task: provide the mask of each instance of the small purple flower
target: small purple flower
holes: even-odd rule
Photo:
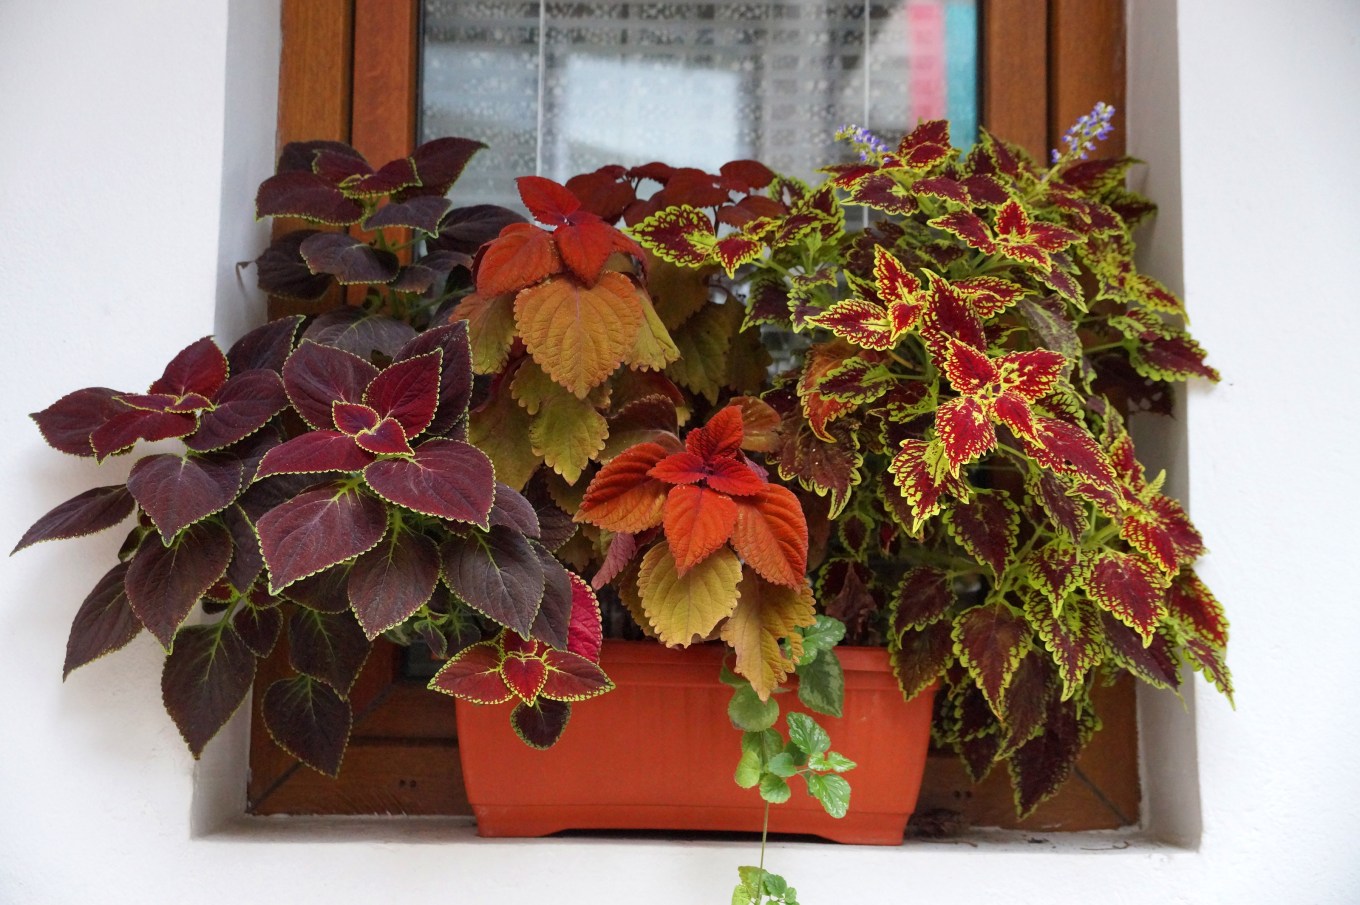
[[[1103,102],[1098,102],[1090,113],[1083,115],[1063,136],[1061,141],[1066,147],[1065,151],[1051,150],[1051,161],[1055,165],[1067,158],[1087,159],[1089,152],[1095,150],[1097,142],[1105,140],[1113,131],[1112,119],[1116,108]]]
[[[847,123],[834,136],[839,140],[849,140],[858,152],[860,160],[864,162],[879,158],[890,151],[889,146],[866,128]]]

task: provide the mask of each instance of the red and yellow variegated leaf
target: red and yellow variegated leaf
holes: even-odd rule
[[[1048,394],[1057,380],[1069,368],[1068,360],[1060,353],[1042,349],[1032,351],[1009,353],[997,360],[1000,374],[999,383],[1009,392],[1028,402],[1033,402]]]
[[[1194,527],[1178,502],[1161,494],[1155,494],[1140,508],[1129,512],[1120,527],[1120,536],[1168,573],[1174,574],[1181,566],[1192,563],[1205,552],[1202,536]]]
[[[575,520],[616,532],[637,533],[661,524],[668,485],[649,476],[649,471],[668,455],[668,450],[656,443],[644,443],[633,447],[613,459],[598,472],[588,487]]]
[[[688,485],[681,485],[670,488],[663,510],[663,528],[676,564],[677,574],[681,576],[725,543],[731,535],[737,520],[737,506],[731,497],[706,488]]]
[[[913,518],[912,533],[918,532],[922,524],[941,510],[945,494],[964,500],[971,494],[967,483],[955,473],[948,455],[939,441],[905,440],[889,467],[895,482],[910,506]]]
[[[604,274],[596,285],[588,288],[570,277],[560,277],[521,292],[515,299],[515,316],[520,335],[533,358],[556,381],[582,399],[597,385],[609,377],[633,348],[643,317],[637,287],[623,274],[610,272]]]
[[[723,457],[734,457],[739,454],[743,437],[743,423],[742,412],[739,407],[728,405],[711,417],[705,425],[690,431],[685,440],[687,450],[707,462]]]
[[[781,448],[778,463],[779,474],[786,480],[796,480],[803,488],[830,499],[829,518],[837,517],[847,505],[854,487],[859,485],[862,479],[861,467],[865,458],[859,434],[848,420],[831,424],[825,428],[831,440],[822,440],[802,417],[801,410],[795,408],[784,420],[785,441]]]
[[[1063,478],[1046,471],[1035,470],[1026,478],[1026,488],[1055,526],[1065,532],[1073,542],[1079,541],[1088,526],[1085,505],[1068,493],[1068,487]]]
[[[1183,644],[1187,660],[1194,669],[1204,675],[1207,680],[1233,703],[1233,689],[1231,673],[1226,664],[1225,650],[1215,645],[1209,644],[1198,638],[1190,638]]]
[[[796,628],[815,625],[814,600],[806,581],[796,588],[770,584],[749,572],[741,581],[737,606],[721,629],[721,637],[736,653],[735,671],[747,679],[761,700],[766,700],[787,677],[802,654],[802,639]],[[780,640],[787,640],[789,649],[787,657],[781,647]]]
[[[1141,635],[1145,644],[1149,642],[1157,626],[1167,614],[1166,599],[1170,578],[1152,563],[1141,556],[1107,550],[1086,564],[1083,583],[1092,600]]]
[[[712,251],[715,240],[714,227],[708,214],[687,205],[662,209],[631,228],[630,233],[643,247],[665,261],[681,266],[698,267],[712,260]]]
[[[467,321],[473,368],[477,374],[492,374],[498,372],[505,364],[515,335],[514,300],[513,295],[485,296],[474,294],[464,298],[454,310],[451,319]]]
[[[984,388],[999,383],[1001,372],[998,366],[1005,362],[1004,358],[995,362],[982,350],[951,336],[947,342],[947,349],[944,371],[951,386],[959,393],[965,395],[975,395]]]
[[[956,152],[951,145],[949,134],[949,123],[944,120],[929,120],[921,123],[910,133],[902,139],[897,150],[897,155],[906,167],[918,170],[924,170],[953,158]]]
[[[979,317],[986,318],[994,317],[1004,311],[1017,301],[1026,291],[1023,287],[1003,278],[987,276],[978,276],[955,281],[953,286],[970,304]]]
[[[590,659],[571,652],[548,649],[542,656],[548,671],[547,680],[540,692],[541,696],[552,700],[570,702],[585,700],[608,692],[614,687],[613,683],[600,667]]]
[[[637,583],[641,606],[647,621],[660,639],[669,646],[684,646],[710,635],[719,622],[730,614],[737,604],[742,571],[740,561],[730,550],[722,547],[681,576],[667,543],[661,542],[648,551],[642,560]]]
[[[528,656],[506,655],[501,664],[501,676],[505,684],[520,700],[531,703],[537,698],[547,681],[548,669],[543,660],[537,656]]]
[[[797,390],[807,422],[816,436],[828,442],[833,439],[826,426],[854,409],[854,404],[825,397],[817,389],[820,382],[847,362],[857,357],[858,353],[854,346],[841,340],[814,345],[806,352],[802,374],[797,385]]]
[[[712,256],[723,268],[730,278],[742,264],[755,260],[761,256],[764,246],[761,241],[741,233],[737,233],[718,239],[713,245]]]
[[[856,405],[866,405],[882,397],[891,387],[896,377],[885,365],[857,358],[853,358],[846,361],[819,381],[816,386],[816,393],[829,403],[852,403]]]
[[[944,570],[929,566],[920,566],[910,570],[899,584],[890,607],[889,616],[892,638],[896,638],[909,629],[921,629],[941,619],[956,600],[951,577]]]
[[[1164,689],[1178,689],[1181,684],[1180,661],[1166,631],[1157,631],[1151,637],[1150,642],[1109,613],[1100,611],[1101,629],[1105,636],[1108,656],[1122,668],[1132,673],[1148,684]]]
[[[1054,680],[1054,669],[1050,658],[1032,649],[1023,655],[1005,695],[1005,709],[1007,720],[1004,729],[1000,753],[1002,758],[1035,736],[1041,729],[1047,710],[1047,703],[1051,695],[1051,684]]]
[[[915,212],[919,206],[917,199],[910,192],[887,173],[876,173],[860,178],[850,191],[848,200],[852,203],[869,207],[889,214],[906,215]]]
[[[998,577],[1004,573],[1014,554],[1019,531],[1020,517],[1018,508],[1008,495],[1000,491],[979,491],[968,500],[955,502],[944,515],[944,522],[951,536],[978,561],[986,564]]]
[[[1077,547],[1058,539],[1031,553],[1024,561],[1032,582],[1048,601],[1054,613],[1061,610],[1068,593],[1077,587],[1083,574],[1080,568],[1079,551]]]
[[[779,585],[798,587],[803,584],[808,557],[808,526],[801,505],[792,492],[778,485],[767,485],[758,495],[736,498],[736,523],[731,535],[732,546],[745,561],[765,579]]]
[[[477,293],[487,298],[516,292],[539,282],[561,270],[561,262],[551,233],[527,223],[515,223],[505,227],[497,238],[483,248],[477,261],[475,278]]]
[[[948,401],[940,405],[936,414],[936,433],[949,465],[950,474],[957,475],[961,466],[978,458],[996,446],[995,430],[987,404],[975,397],[963,396]]]
[[[1063,698],[1070,697],[1077,688],[1081,687],[1087,673],[1103,660],[1105,651],[1105,635],[1102,629],[1099,611],[1084,599],[1071,601],[1058,612],[1049,602],[1039,595],[1032,595],[1025,601],[1026,618],[1051,655],[1064,686]]]
[[[1228,623],[1221,605],[1192,569],[1185,568],[1173,579],[1167,595],[1168,617],[1183,631],[1209,645],[1221,648],[1226,646],[1228,639]]]
[[[429,682],[430,689],[479,704],[498,704],[509,700],[514,695],[502,678],[500,669],[503,653],[495,641],[486,641],[471,645],[456,654],[446,662]]]
[[[986,349],[987,343],[981,320],[965,297],[953,288],[952,284],[942,278],[932,277],[927,294],[927,307],[920,326],[921,335],[932,355],[942,366],[947,356],[949,342],[951,338],[978,349]]]
[[[1056,418],[1034,418],[1033,437],[1021,437],[1027,450],[1042,467],[1061,474],[1070,474],[1098,489],[1111,489],[1115,483],[1114,471],[1106,455],[1086,429]]]
[[[930,226],[949,232],[974,249],[990,254],[996,250],[996,243],[988,226],[981,218],[969,211],[956,211],[929,221]]]
[[[885,351],[895,346],[894,330],[887,311],[880,305],[859,299],[851,299],[838,302],[825,312],[808,318],[809,323],[826,328],[837,336],[865,349]]]
[[[891,640],[889,647],[890,662],[904,698],[911,699],[937,680],[954,658],[952,624],[947,620],[940,620],[920,629],[909,628]]]
[[[1204,362],[1208,353],[1193,339],[1184,333],[1170,336],[1151,336],[1138,342],[1130,357],[1130,362],[1138,373],[1151,379],[1173,381],[1184,380],[1190,376],[1199,376],[1215,382],[1221,379],[1218,371]]]
[[[1029,632],[1023,620],[1017,617],[1007,605],[997,603],[978,606],[964,612],[955,619],[952,635],[957,655],[977,684],[1000,721],[1007,722],[1004,694],[1027,647]]]

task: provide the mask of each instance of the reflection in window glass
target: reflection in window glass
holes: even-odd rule
[[[660,159],[670,164],[714,170],[728,160],[752,156],[801,179],[813,178],[815,167],[840,155],[831,136],[847,122],[866,126],[893,139],[922,119],[947,117],[953,121],[956,141],[969,144],[977,125],[977,0],[728,0],[721,2],[555,2],[548,0],[424,0],[422,60],[422,139],[458,134],[488,143],[459,184],[459,203],[514,203],[513,177],[534,172],[559,180],[611,163],[634,165]]]

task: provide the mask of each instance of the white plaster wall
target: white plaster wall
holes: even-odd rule
[[[1360,741],[1348,687],[1360,636],[1356,628],[1354,470],[1357,303],[1353,271],[1360,249],[1353,151],[1359,144],[1360,6],[1348,0],[1133,0],[1132,148],[1155,165],[1151,191],[1184,193],[1149,242],[1189,297],[1195,328],[1226,381],[1188,393],[1186,492],[1213,551],[1201,570],[1233,615],[1237,712],[1206,691],[1192,696],[1193,722],[1166,742],[1196,748],[1199,766],[1183,787],[1201,796],[1203,819],[1169,827],[1199,844],[1183,849],[1139,841],[1122,850],[1108,837],[877,849],[781,844],[770,855],[811,904],[878,902],[1344,903],[1360,900],[1360,864],[1352,845],[1360,787],[1349,762]],[[46,450],[25,415],[80,385],[144,385],[172,353],[215,327],[234,334],[247,319],[230,263],[249,257],[260,241],[242,201],[269,166],[277,53],[277,0],[0,0],[0,286],[4,294],[6,354],[0,361],[0,473],[11,480],[0,515],[0,538],[17,538],[38,513],[101,480],[90,465]],[[347,903],[437,896],[442,901],[481,903],[534,896],[564,903],[724,903],[737,865],[753,859],[747,846],[582,840],[504,843],[476,840],[464,828],[418,822],[224,828],[220,818],[240,793],[223,779],[239,767],[239,726],[197,771],[158,704],[159,654],[148,640],[59,682],[67,625],[80,600],[111,559],[116,537],[33,548],[0,567],[0,903],[238,902]]]

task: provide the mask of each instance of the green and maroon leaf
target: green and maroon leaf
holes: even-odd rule
[[[161,454],[142,458],[133,466],[127,482],[127,489],[157,528],[166,543],[186,527],[222,510],[235,501],[242,489],[244,466],[239,459]]]
[[[613,683],[600,667],[589,659],[569,651],[550,650],[545,652],[543,661],[548,669],[546,681],[539,693],[546,698],[559,701],[570,702],[585,700],[608,692],[614,687]]]
[[[956,501],[945,513],[944,522],[950,534],[975,559],[992,569],[994,576],[999,577],[1006,571],[1012,559],[1019,534],[1020,518],[1019,509],[1006,493],[999,491],[978,491],[967,501]]]
[[[495,475],[490,459],[477,447],[460,441],[438,439],[427,441],[415,449],[412,459],[390,459],[374,462],[365,468],[364,475],[370,487],[386,500],[420,513],[487,527],[489,514],[494,501]]]
[[[1149,641],[1107,612],[1099,612],[1102,630],[1110,656],[1123,668],[1136,675],[1143,681],[1156,687],[1166,689],[1178,689],[1181,683],[1180,664],[1176,652],[1166,634],[1160,631],[1154,633]]]
[[[1025,611],[1028,622],[1037,634],[1050,654],[1064,684],[1063,697],[1069,697],[1081,685],[1088,671],[1104,659],[1106,641],[1100,611],[1083,599],[1069,600],[1059,612],[1043,597],[1034,594],[1026,600]]]
[[[889,313],[880,305],[859,299],[850,299],[837,302],[825,312],[808,318],[808,322],[829,330],[836,335],[862,348],[881,351],[891,349],[895,344],[894,324],[889,320]]]
[[[982,219],[970,211],[960,210],[931,220],[928,225],[949,232],[969,246],[987,254],[993,253],[997,246],[990,229]]]
[[[917,198],[891,176],[885,173],[878,173],[861,178],[849,191],[847,202],[854,204],[863,205],[891,215],[908,215],[916,211],[919,206]]]
[[[364,392],[363,401],[384,417],[394,418],[399,423],[406,438],[416,438],[432,423],[439,401],[440,379],[442,351],[436,350],[395,362],[376,376]]]
[[[125,589],[125,577],[129,567],[127,563],[118,563],[103,576],[82,603],[76,614],[68,637],[63,672],[63,679],[76,669],[125,646],[142,631],[143,626],[129,606]]]
[[[923,523],[943,509],[945,495],[965,500],[972,491],[965,480],[955,474],[948,454],[940,441],[909,440],[903,442],[899,451],[888,467],[895,484],[910,506],[913,518],[912,533],[916,532]]]
[[[1048,701],[1051,695],[1051,684],[1053,669],[1049,659],[1031,649],[1022,658],[1005,696],[1005,714],[1003,751],[1011,751],[1028,741],[1041,729],[1046,717]]]
[[[569,570],[567,574],[572,586],[572,610],[568,633],[567,650],[597,664],[601,653],[603,634],[599,602],[590,586],[579,576]]]
[[[128,604],[141,622],[167,650],[171,648],[178,630],[200,598],[223,577],[231,559],[231,537],[226,528],[213,522],[200,522],[188,527],[167,546],[155,541],[143,542],[131,560],[125,582]]]
[[[1114,471],[1107,456],[1086,429],[1055,418],[1036,417],[1033,421],[1034,431],[1032,437],[1021,437],[1027,450],[1042,467],[1061,474],[1071,474],[1099,489],[1113,488],[1115,481]]]
[[[197,421],[194,415],[142,410],[129,410],[112,416],[90,434],[90,445],[98,459],[102,459],[129,450],[139,439],[150,442],[187,436],[196,428]]]
[[[357,472],[375,460],[373,455],[357,446],[353,438],[337,431],[318,430],[303,434],[270,449],[261,461],[256,472],[257,479],[277,474],[314,474],[338,471]]]
[[[764,249],[764,244],[759,240],[741,233],[736,233],[718,239],[713,243],[712,256],[723,268],[731,278],[741,265],[759,258]]]
[[[1063,700],[1053,693],[1049,699],[1042,731],[1016,751],[1007,762],[1014,788],[1017,811],[1022,816],[1028,816],[1038,804],[1054,794],[1068,778],[1078,755],[1098,726],[1098,721],[1089,708],[1081,709],[1075,699]]]
[[[949,124],[947,120],[931,120],[922,122],[910,133],[901,140],[897,150],[897,155],[907,167],[919,170],[928,169],[938,163],[952,158],[956,153],[950,143]]]
[[[910,699],[935,682],[954,658],[954,649],[950,621],[941,620],[919,629],[908,628],[889,643],[889,655],[893,671],[905,699]]]
[[[310,221],[332,225],[348,225],[359,222],[365,210],[360,203],[345,196],[343,192],[328,180],[311,172],[291,170],[276,174],[262,182],[256,197],[256,217],[294,217]]]
[[[1067,486],[1062,478],[1048,471],[1032,470],[1026,480],[1026,488],[1031,494],[1056,527],[1064,531],[1073,542],[1078,542],[1089,526],[1085,507],[1081,501],[1068,492]]]
[[[957,475],[961,466],[978,458],[995,447],[997,440],[988,405],[977,397],[962,396],[949,400],[937,408],[935,428],[939,443],[943,450],[951,474]]]
[[[492,705],[507,702],[514,695],[501,674],[503,652],[496,641],[485,641],[470,645],[450,658],[431,679],[428,685],[430,689],[478,704]]]
[[[391,532],[385,541],[359,557],[350,573],[347,590],[351,606],[366,636],[371,640],[386,630],[406,620],[431,598],[438,580],[440,565],[439,553],[435,543],[423,535],[403,530]]]
[[[1208,645],[1220,648],[1226,647],[1228,639],[1228,622],[1225,617],[1223,608],[1206,585],[1200,580],[1193,569],[1185,568],[1172,580],[1167,597],[1168,617],[1186,633]]]
[[[707,213],[686,205],[662,209],[631,228],[630,233],[643,247],[665,261],[682,266],[697,267],[711,260],[715,239],[713,223]]]
[[[889,621],[893,638],[899,636],[902,632],[913,629],[922,629],[940,620],[956,601],[952,579],[944,570],[930,566],[919,566],[908,571],[896,589],[889,611]]]
[[[118,391],[102,387],[89,387],[66,395],[42,411],[30,415],[48,444],[59,451],[78,456],[91,457],[96,455],[91,439],[93,433],[115,416],[129,411],[129,406],[118,400]]]
[[[1120,536],[1169,574],[1175,574],[1181,566],[1192,563],[1206,551],[1201,534],[1194,528],[1179,502],[1157,493],[1141,508],[1128,513],[1120,527]]]
[[[1079,567],[1079,551],[1076,547],[1057,539],[1030,554],[1025,561],[1031,582],[1045,597],[1055,613],[1061,610],[1068,593],[1077,588],[1083,573]]]
[[[282,371],[286,391],[296,410],[315,429],[326,429],[333,425],[332,407],[335,402],[362,403],[365,390],[379,372],[370,362],[354,354],[306,339],[289,357]]]
[[[1191,376],[1199,376],[1215,382],[1221,379],[1218,371],[1205,363],[1207,353],[1198,343],[1187,335],[1178,334],[1166,337],[1160,336],[1145,337],[1135,347],[1130,357],[1133,367],[1142,375],[1153,379],[1173,381],[1184,380]]]
[[[297,607],[290,614],[288,626],[289,642],[289,662],[294,670],[326,684],[346,698],[371,650],[371,644],[351,611],[347,609],[332,613]],[[339,604],[345,604],[341,595]]]
[[[937,176],[917,180],[911,187],[912,192],[919,195],[926,195],[964,206],[971,206],[971,196],[967,189],[958,181],[952,178],[944,176]]]
[[[401,263],[393,252],[374,247],[345,233],[320,232],[308,237],[299,246],[300,253],[313,273],[330,274],[342,285],[385,284],[396,278]]]
[[[273,650],[282,632],[283,621],[279,606],[271,606],[263,607],[249,604],[239,608],[232,618],[232,625],[254,655],[258,658],[267,658]]]
[[[215,395],[227,380],[228,370],[227,358],[210,337],[204,337],[179,352],[166,367],[161,377],[151,384],[148,392],[152,394],[167,394],[179,397],[195,394],[210,398]]]
[[[238,708],[249,690],[255,674],[256,656],[237,631],[228,624],[186,627],[179,634],[173,649],[165,660],[161,681],[163,702],[195,758],[200,756],[205,746]]]
[[[236,374],[227,382],[213,402],[213,406],[200,415],[197,429],[183,441],[192,451],[205,452],[220,449],[234,444],[256,432],[289,405],[280,375],[273,370],[255,369]]]
[[[1106,550],[1086,564],[1083,583],[1092,600],[1140,634],[1147,644],[1150,640],[1158,625],[1167,614],[1166,594],[1171,579],[1151,562],[1141,556]]]
[[[1188,638],[1183,645],[1187,661],[1194,669],[1204,675],[1211,684],[1228,698],[1230,704],[1233,703],[1233,687],[1231,673],[1226,664],[1225,649],[1219,646],[1205,642],[1199,638]]]
[[[264,514],[256,521],[261,550],[269,575],[270,591],[275,594],[293,582],[332,566],[355,558],[376,546],[387,532],[387,508],[380,499],[359,489],[332,484],[308,490]]]
[[[829,442],[818,437],[806,420],[796,411],[785,416],[784,427],[785,440],[779,454],[778,472],[786,480],[797,480],[802,487],[828,499],[830,503],[829,518],[834,518],[842,512],[849,501],[854,487],[860,484],[864,457],[859,434],[851,422],[842,420],[826,425],[823,431],[832,438]]]
[[[982,691],[993,711],[1002,722],[1006,722],[1005,692],[1028,645],[1029,632],[1023,620],[1017,617],[1007,605],[989,603],[969,609],[955,618],[953,630],[954,651]]]
[[[1074,323],[1068,315],[1065,303],[1053,296],[1034,296],[1018,300],[1016,308],[1030,328],[1034,331],[1043,347],[1054,350],[1071,360],[1075,360],[1082,354],[1082,345]]]
[[[536,550],[524,536],[515,530],[496,526],[485,534],[474,532],[462,537],[452,536],[440,549],[442,575],[449,588],[476,610],[525,637],[529,637],[545,593],[545,578],[542,563]]]
[[[330,687],[303,675],[273,682],[264,694],[261,713],[270,736],[279,747],[317,771],[332,777],[338,776],[353,720],[350,704]]]
[[[521,702],[517,704],[510,716],[511,724],[516,734],[523,742],[531,747],[542,750],[549,748],[556,743],[563,733],[570,718],[572,704],[540,697],[532,705]]]
[[[56,506],[33,524],[18,542],[11,554],[38,542],[79,537],[102,531],[124,520],[135,508],[134,498],[126,486],[120,484],[91,489]]]

